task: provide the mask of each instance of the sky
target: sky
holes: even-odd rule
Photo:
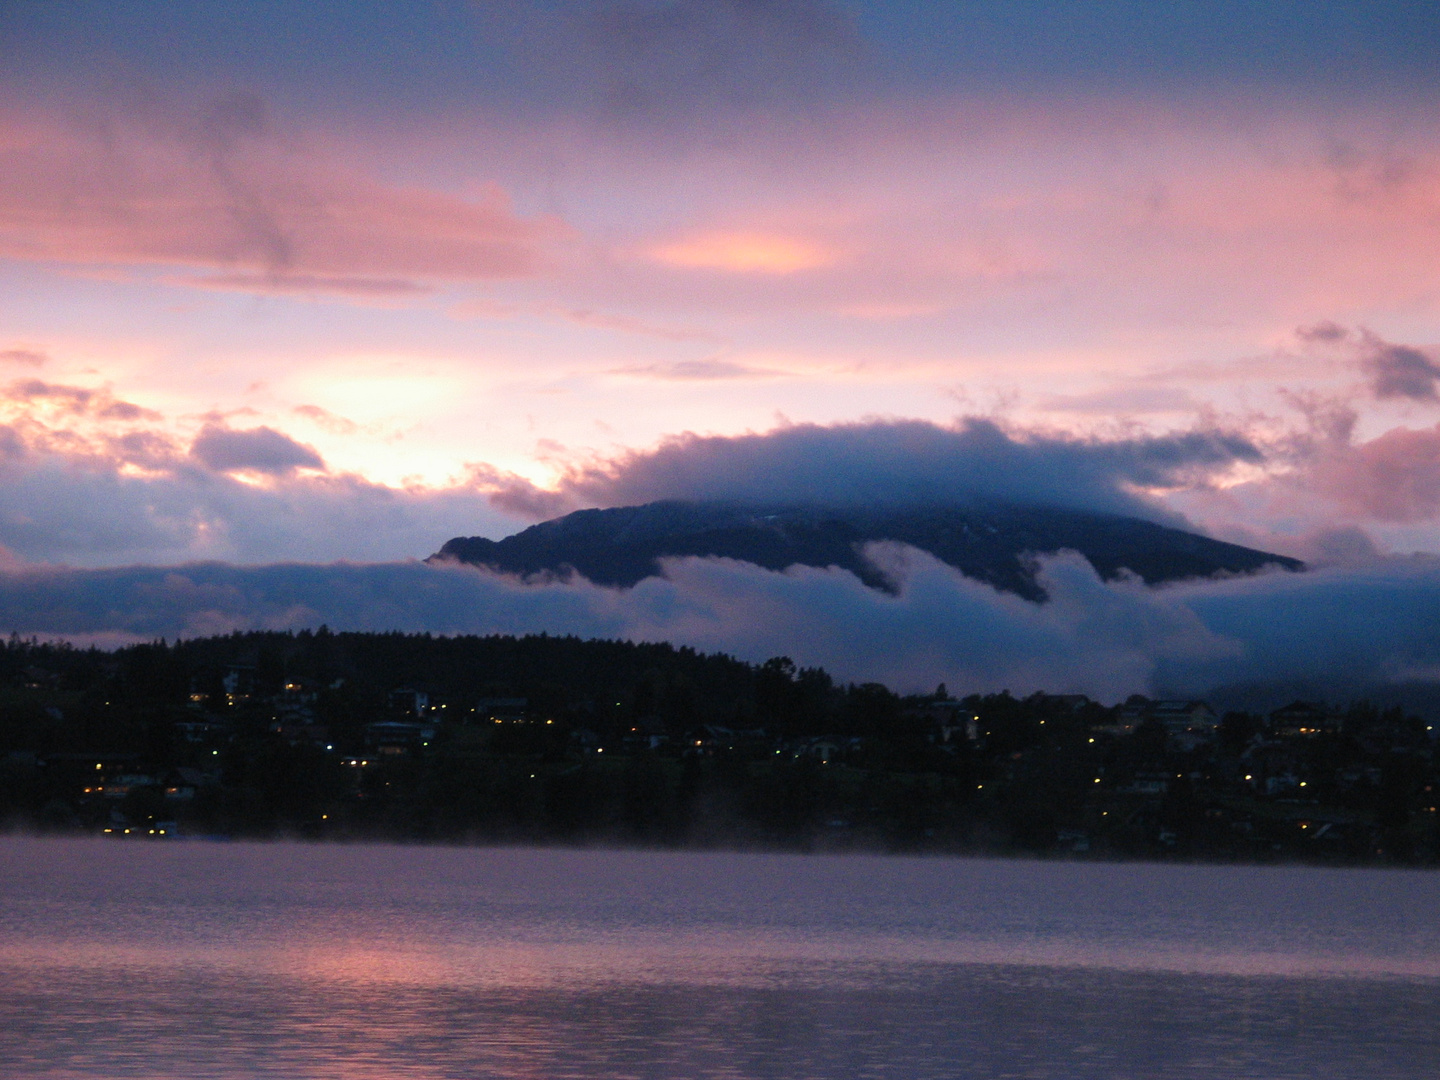
[[[1146,516],[1333,567],[1413,564],[1440,548],[1440,9],[1413,2],[956,0],[952,3],[707,0],[133,3],[0,0],[0,561],[15,578],[14,629],[136,633],[135,611],[58,626],[24,583],[135,568],[215,562],[262,577],[277,564],[392,566],[427,556],[453,535],[502,536],[558,512],[658,498],[865,499],[974,490]]]

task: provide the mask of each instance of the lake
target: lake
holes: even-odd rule
[[[0,838],[0,1075],[8,1079],[105,1077],[184,1078],[702,1078],[1421,1078],[1440,1077],[1440,876],[1424,872],[871,857],[179,842],[173,844]]]

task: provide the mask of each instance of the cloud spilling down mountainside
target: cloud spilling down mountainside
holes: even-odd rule
[[[665,559],[664,576],[646,578],[630,589],[607,588],[579,579],[533,582],[456,564],[282,565],[247,568],[219,564],[89,571],[30,569],[0,574],[0,624],[27,634],[60,635],[103,643],[176,635],[197,636],[250,627],[429,631],[437,633],[545,633],[672,642],[758,660],[783,653],[802,665],[825,667],[840,678],[926,691],[942,680],[953,689],[1080,692],[1108,701],[1133,693],[1202,694],[1262,684],[1287,694],[1310,692],[1342,697],[1376,689],[1440,687],[1440,559],[1380,559],[1367,566],[1196,580],[1154,588],[1134,580],[1105,581],[1077,554],[1041,557],[1035,578],[1049,598],[1041,604],[971,579],[922,551],[899,544],[873,544],[865,553],[895,585],[893,593],[871,588],[849,571],[798,566],[782,572],[724,559]]]
[[[481,537],[462,537],[449,540],[431,560],[449,559],[521,576],[574,570],[596,584],[630,586],[659,571],[659,559],[680,556],[723,557],[779,571],[797,565],[846,569],[873,587],[893,588],[883,569],[864,556],[862,544],[879,541],[899,542],[921,549],[974,579],[1037,601],[1045,597],[1035,578],[1034,555],[1070,550],[1078,552],[1108,580],[1130,572],[1148,583],[1257,571],[1268,566],[1300,571],[1300,561],[1210,539],[1140,519],[1044,506],[1020,506],[971,500],[967,505],[891,507],[748,506],[725,503],[658,502],[642,506],[580,511],[530,528],[498,542]]]

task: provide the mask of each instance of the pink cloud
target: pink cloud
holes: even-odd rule
[[[1347,447],[1321,460],[1314,468],[1314,476],[1326,492],[1350,510],[1385,522],[1413,522],[1433,519],[1440,511],[1440,425],[1430,429],[1395,428],[1370,441]]]
[[[159,413],[127,401],[115,399],[109,390],[50,383],[35,379],[19,380],[0,391],[0,401],[27,408],[35,405],[55,407],[62,412],[78,415],[86,415],[104,420],[131,421],[162,419]]]
[[[286,273],[282,277],[272,273],[230,273],[183,276],[171,279],[175,284],[222,291],[236,291],[281,296],[337,295],[362,300],[400,300],[425,295],[433,291],[432,287],[404,279]]]
[[[665,364],[634,365],[610,370],[610,374],[665,381],[706,381],[740,379],[761,379],[781,376],[786,373],[773,369],[757,367],[719,358],[709,358],[701,360],[681,361]]]
[[[360,425],[349,419],[335,414],[319,406],[312,404],[303,404],[295,407],[291,410],[294,414],[307,418],[329,433],[343,435],[352,435],[360,430]]]
[[[484,494],[490,504],[501,512],[532,520],[549,519],[569,512],[578,506],[574,495],[565,491],[551,491],[539,487],[524,477],[482,463],[469,465],[467,469],[470,483],[476,490]]]
[[[472,281],[529,276],[541,268],[549,249],[568,234],[557,219],[521,219],[500,187],[488,184],[469,197],[380,181],[332,157],[304,150],[269,133],[261,113],[249,126],[212,119],[197,131],[145,129],[110,123],[104,137],[48,117],[8,115],[0,121],[0,255],[15,259],[183,267],[200,272],[179,280],[204,287],[295,293],[323,292],[382,299],[413,294],[438,281]]]
[[[37,379],[29,379],[12,384],[5,393],[10,400],[29,401],[40,399],[58,403],[64,408],[73,412],[88,412],[99,391],[73,386],[50,384]]]
[[[1231,112],[1089,97],[1072,101],[985,102],[959,99],[876,103],[758,132],[739,155],[729,145],[679,165],[661,149],[628,165],[573,158],[569,166],[617,185],[605,198],[625,199],[612,173],[632,179],[632,217],[616,222],[608,204],[604,225],[615,238],[607,257],[571,270],[563,286],[590,304],[735,318],[740,328],[779,317],[836,316],[878,322],[941,318],[966,337],[1062,337],[1091,345],[1167,334],[1180,345],[1229,332],[1231,345],[1273,333],[1276,326],[1400,305],[1427,305],[1440,283],[1432,253],[1440,239],[1440,140],[1432,123],[1416,117],[1396,146],[1354,144],[1337,159],[1333,129],[1303,112],[1229,103]],[[893,352],[951,354],[961,346],[938,333],[919,344],[909,338]],[[674,206],[645,196],[659,175],[685,194],[681,222]],[[576,222],[584,222],[585,191],[568,191]],[[1344,116],[1335,123],[1369,131],[1375,118]],[[1402,171],[1385,164],[1398,154],[1408,163]]]
[[[1288,429],[1275,417],[1253,416],[1249,437],[1266,452],[1266,469],[1237,485],[1202,485],[1169,495],[1167,502],[1221,538],[1322,562],[1345,561],[1377,544],[1380,550],[1434,549],[1436,523],[1440,523],[1440,424],[1430,428],[1393,427],[1368,440],[1359,433],[1364,425],[1348,398],[1316,393],[1294,393],[1289,402],[1302,413],[1299,429]],[[1349,334],[1327,340],[1348,340]]]
[[[44,352],[33,349],[19,347],[0,350],[0,362],[9,363],[32,367],[38,367],[44,365],[49,358]]]
[[[454,305],[449,310],[450,316],[456,319],[508,320],[526,316],[543,319],[557,319],[583,326],[675,342],[720,340],[719,336],[709,331],[694,327],[665,325],[622,314],[589,308],[578,308],[543,302],[505,303],[486,298],[474,298]]]

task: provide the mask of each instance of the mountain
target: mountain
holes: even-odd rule
[[[1024,507],[997,503],[880,509],[803,506],[764,506],[666,501],[631,507],[580,511],[533,526],[497,542],[481,537],[454,537],[427,561],[453,560],[522,576],[573,569],[596,584],[630,586],[658,572],[657,559],[663,556],[721,556],[776,570],[797,564],[847,568],[872,587],[888,589],[891,585],[860,553],[867,541],[894,540],[922,549],[973,578],[1034,600],[1044,596],[1034,577],[1030,556],[1067,549],[1079,552],[1108,580],[1127,568],[1149,583],[1232,573],[1250,573],[1272,564],[1296,572],[1305,566],[1297,560],[1219,541],[1135,518],[1053,507]]]

